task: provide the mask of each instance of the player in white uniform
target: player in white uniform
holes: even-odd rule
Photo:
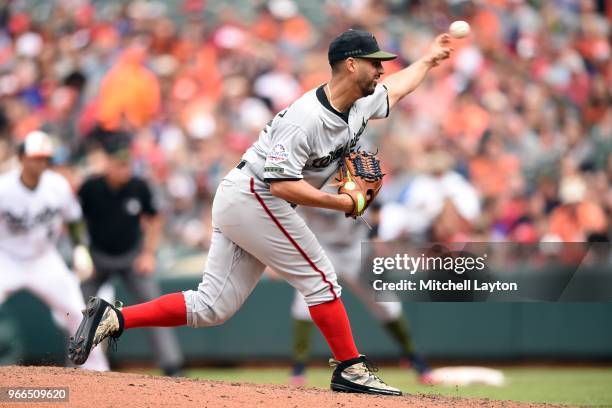
[[[298,208],[298,214],[303,217],[310,229],[314,232],[336,271],[343,285],[350,287],[351,291],[362,301],[379,321],[401,349],[402,356],[417,373],[421,383],[431,384],[432,380],[429,374],[430,369],[424,359],[415,352],[406,321],[402,315],[402,307],[400,301],[392,302],[376,302],[374,298],[369,275],[361,274],[361,243],[369,239],[369,231],[365,224],[356,220],[347,221],[344,215],[336,211],[303,206]],[[290,385],[301,386],[305,384],[305,371],[308,358],[310,338],[313,324],[308,308],[303,296],[296,289],[291,309],[291,315],[293,319],[294,359]],[[333,192],[336,187],[324,187],[324,191]]]
[[[77,222],[81,217],[81,209],[70,186],[64,177],[48,169],[50,159],[53,152],[50,138],[43,131],[32,131],[26,138],[20,149],[21,168],[9,171],[0,176],[0,305],[5,302],[12,293],[21,290],[27,290],[39,298],[49,306],[53,314],[68,332],[73,333],[78,327],[81,320],[81,310],[85,309],[85,305],[76,276],[68,269],[56,248],[57,239],[61,232],[63,223]],[[93,353],[84,368],[92,370],[106,371],[110,368],[101,348]]]
[[[334,356],[331,386],[332,390],[389,395],[402,395],[398,389],[388,386],[373,373],[367,360],[357,350],[346,313],[340,297],[341,293],[332,264],[312,232],[295,210],[295,205],[314,206],[349,213],[353,210],[353,199],[344,194],[330,194],[319,190],[337,170],[338,160],[347,149],[356,145],[370,119],[387,117],[391,107],[420,84],[429,70],[450,55],[448,34],[439,36],[426,56],[377,84],[384,71],[381,62],[397,56],[380,50],[373,34],[357,30],[348,30],[332,41],[327,55],[333,72],[330,82],[305,94],[274,118],[260,134],[259,139],[245,153],[240,164],[226,175],[217,189],[212,208],[213,231],[206,269],[199,289],[166,295],[146,303],[120,308],[94,297],[88,304],[88,310],[69,348],[69,354],[76,364],[83,363],[92,347],[107,337],[118,338],[125,329],[137,327],[190,325],[200,327],[222,324],[237,311],[257,284],[266,266],[275,270],[304,296],[313,320],[327,341]]]

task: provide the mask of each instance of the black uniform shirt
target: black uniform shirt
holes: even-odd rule
[[[152,201],[152,192],[144,180],[134,177],[125,185],[116,190],[111,188],[102,176],[97,176],[89,179],[82,185],[78,193],[91,240],[91,244],[94,249],[112,255],[121,255],[135,249],[141,243],[142,233],[140,222],[140,216],[144,214],[149,215],[156,215],[157,211]]]

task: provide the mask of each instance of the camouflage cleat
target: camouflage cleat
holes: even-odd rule
[[[120,302],[115,306],[99,298],[91,297],[84,312],[84,316],[82,321],[74,336],[70,339],[68,351],[68,356],[76,365],[82,365],[87,359],[92,349],[107,338],[116,339],[123,333],[123,317],[120,310],[121,306]]]
[[[330,365],[335,368],[332,376],[331,385],[331,390],[340,392],[361,393],[380,395],[400,396],[403,393],[398,389],[389,386],[385,383],[373,373],[377,369],[374,369],[368,360],[363,356],[342,362],[330,358]]]

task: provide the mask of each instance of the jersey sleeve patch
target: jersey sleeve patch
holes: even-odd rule
[[[310,148],[308,143],[307,136],[302,129],[295,125],[279,123],[277,128],[274,123],[271,135],[273,140],[266,154],[266,159],[264,165],[264,179],[269,178],[302,178],[302,171],[309,156]]]
[[[287,148],[281,143],[276,143],[268,154],[266,158],[266,163],[274,164],[278,164],[286,161],[289,157],[289,152]]]

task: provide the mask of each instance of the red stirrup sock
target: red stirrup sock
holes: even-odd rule
[[[359,356],[352,334],[350,323],[343,304],[339,298],[329,302],[309,307],[310,314],[313,320],[325,338],[336,360],[341,361],[345,361]]]
[[[126,307],[121,310],[124,320],[124,329],[143,327],[173,327],[186,325],[187,321],[186,314],[186,306],[184,296],[181,292],[162,296],[149,302],[139,304]]]

